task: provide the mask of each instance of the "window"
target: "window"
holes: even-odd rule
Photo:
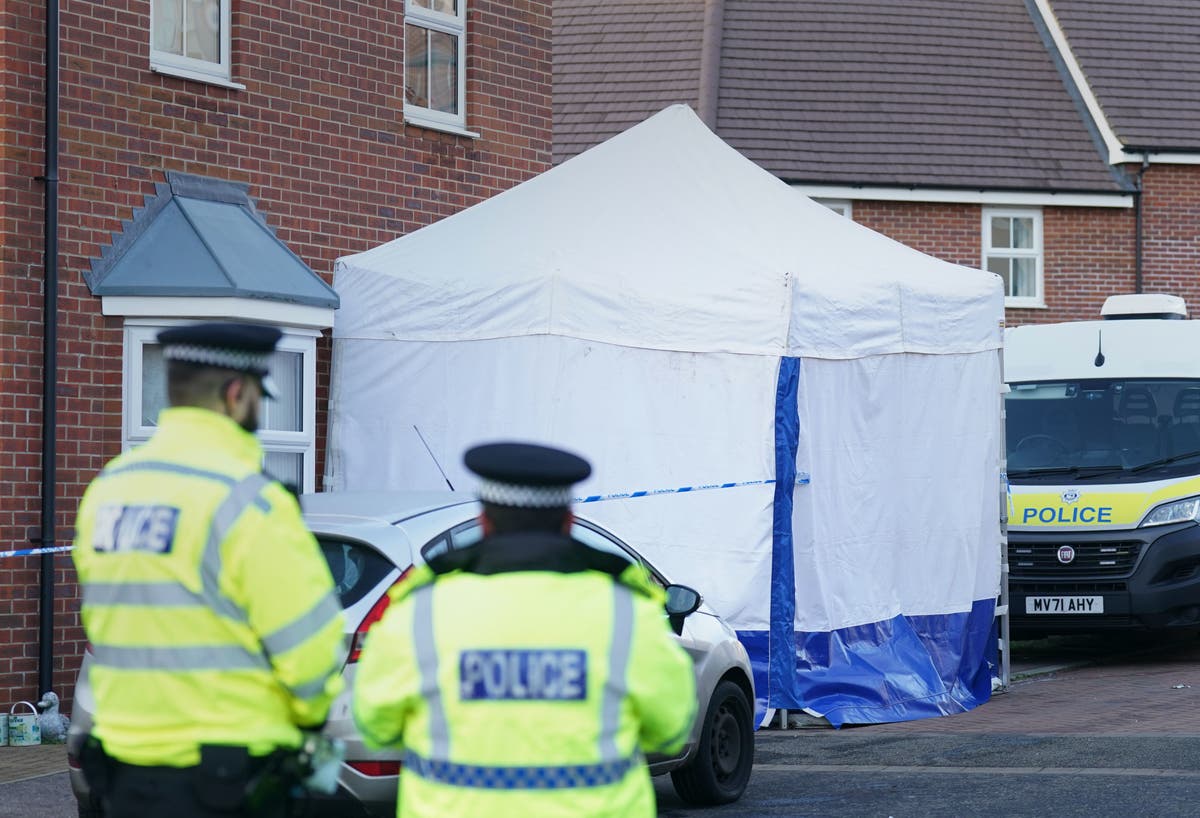
[[[983,233],[983,269],[1000,275],[1004,284],[1007,307],[1044,307],[1043,287],[1042,230],[1042,215],[1040,210],[1005,210],[984,208],[982,221]]]
[[[404,114],[406,120],[419,125],[461,132],[466,126],[464,106],[465,92],[465,0],[406,0],[405,33],[405,93]]]
[[[231,46],[230,29],[232,0],[151,0],[151,66],[153,70],[192,79],[239,87],[231,82]]]
[[[286,327],[271,362],[271,376],[279,392],[279,399],[262,401],[258,437],[264,448],[264,470],[275,478],[304,492],[315,491],[315,332]],[[167,406],[165,364],[156,336],[166,323],[128,323],[125,330],[124,399],[124,448],[128,449],[148,439],[155,429],[159,412]]]
[[[395,568],[392,562],[373,548],[354,541],[319,536],[318,542],[331,574],[342,608],[348,609],[368,596]]]
[[[853,220],[852,206],[851,202],[847,200],[813,199],[818,203],[824,206],[838,214]]]

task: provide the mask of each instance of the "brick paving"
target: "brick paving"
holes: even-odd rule
[[[67,771],[66,744],[46,744],[20,747],[0,746],[0,784],[7,783],[49,774]]]
[[[914,722],[869,726],[872,733],[992,733],[1042,735],[1135,736],[1200,736],[1200,640],[1149,656],[1128,655],[1094,664],[1063,669],[1026,669],[1024,677],[1017,671],[1006,692],[996,693],[988,703],[966,713]]]

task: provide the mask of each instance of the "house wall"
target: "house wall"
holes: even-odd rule
[[[1135,215],[1131,208],[1044,207],[1043,224],[1045,308],[1007,309],[1006,321],[1009,326],[1096,318],[1107,295],[1134,291]],[[982,263],[982,207],[978,205],[867,201],[853,202],[854,220],[932,256],[977,269]],[[1148,241],[1144,273],[1148,292],[1151,282],[1170,281],[1171,291],[1184,296],[1182,281],[1187,264],[1181,257],[1187,249],[1181,239],[1167,243],[1151,258],[1149,246],[1159,247],[1161,240]],[[1179,236],[1186,230],[1186,219],[1181,225],[1176,204],[1187,189],[1182,181],[1175,181],[1175,193],[1154,193],[1163,204],[1147,223],[1148,230]],[[1199,250],[1194,241],[1191,250],[1192,270]],[[1194,274],[1190,286],[1195,297],[1196,278]],[[1196,213],[1195,195],[1192,191],[1192,213]]]
[[[550,3],[525,0],[471,0],[468,6],[467,126],[480,138],[466,138],[403,124],[403,3],[235,2],[232,28],[234,77],[242,91],[150,73],[149,66],[149,1],[64,3],[61,18],[61,172],[56,545],[70,542],[77,499],[104,463],[120,452],[122,318],[103,316],[82,274],[169,169],[246,183],[259,209],[284,242],[329,282],[335,258],[386,242],[510,187],[550,167]],[[2,51],[0,243],[0,467],[0,551],[27,548],[39,531],[41,502],[42,188],[44,123],[44,6],[12,0],[0,12]],[[39,559],[0,558],[0,711],[37,695]],[[54,689],[69,702],[83,641],[78,615],[78,594],[69,555],[54,559],[56,575]],[[329,372],[329,341],[319,343],[318,429],[324,429]]]
[[[1143,214],[1144,227],[1143,266],[1143,290],[1147,292],[1163,292],[1184,297],[1187,303],[1190,318],[1200,318],[1200,166],[1153,164],[1148,166],[1144,175]]]

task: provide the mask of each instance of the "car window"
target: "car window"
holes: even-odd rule
[[[393,563],[373,548],[354,541],[323,537],[318,539],[321,551],[331,572],[339,599],[343,608],[348,608],[363,598],[394,569]]]
[[[482,528],[477,518],[458,525],[434,538],[420,549],[421,556],[427,562],[443,554],[452,549],[461,549],[478,542],[482,537]]]
[[[616,554],[641,565],[658,585],[665,586],[667,581],[654,568],[632,549],[599,529],[577,520],[572,527],[572,536],[584,544],[601,551]]]
[[[664,578],[638,554],[615,538],[588,523],[576,520],[572,528],[572,537],[589,546],[603,552],[615,554],[631,561],[641,564],[658,585],[663,586],[667,584]],[[449,550],[457,550],[477,543],[482,537],[482,527],[476,518],[459,525],[436,537],[420,549],[422,557],[427,561]]]

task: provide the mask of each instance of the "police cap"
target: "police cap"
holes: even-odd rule
[[[480,477],[479,496],[482,501],[496,505],[532,508],[547,508],[566,507],[570,505],[573,485],[587,478],[591,472],[591,465],[580,456],[558,449],[530,443],[501,442],[475,446],[464,454],[464,463],[468,469]]]
[[[276,397],[276,390],[268,377],[270,358],[282,333],[278,328],[259,324],[214,322],[175,327],[161,331],[156,338],[163,346],[163,358],[248,373],[258,377],[267,396]]]

